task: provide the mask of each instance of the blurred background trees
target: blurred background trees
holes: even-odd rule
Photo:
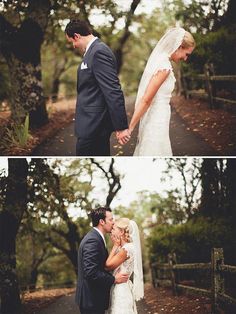
[[[109,0],[100,2],[88,1],[65,1],[43,0],[37,1],[33,0],[12,1],[8,2],[4,1],[0,1],[0,51],[1,57],[8,68],[10,87],[8,98],[11,108],[12,117],[15,122],[21,121],[28,113],[30,116],[30,123],[32,127],[39,127],[47,122],[46,100],[44,88],[42,84],[42,72],[49,70],[49,73],[45,73],[45,83],[49,74],[50,78],[50,85],[48,88],[49,94],[55,100],[59,91],[59,87],[62,74],[75,63],[78,63],[69,52],[64,33],[63,28],[70,18],[79,18],[84,19],[91,25],[94,30],[95,34],[99,35],[100,30],[96,31],[90,21],[91,16],[96,9],[106,15],[110,15],[110,22],[105,30],[109,37],[116,32],[116,22],[123,16],[125,20],[125,27],[119,34],[114,37],[113,44],[114,52],[117,57],[118,65],[118,70],[121,66],[122,62],[122,53],[123,47],[130,35],[129,26],[131,25],[134,12],[141,0],[133,0],[130,5],[129,9],[125,11],[120,10],[118,5]],[[42,57],[45,54],[50,57],[46,60],[46,65],[42,68]],[[74,72],[74,83],[77,78]]]
[[[202,73],[204,63],[213,63],[218,74],[236,74],[235,57],[235,26],[235,2],[231,0],[194,0],[189,3],[182,0],[173,0],[163,1],[150,13],[141,10],[142,0],[130,0],[126,6],[118,1],[63,1],[43,0],[39,1],[29,0],[23,1],[0,1],[0,100],[6,99],[11,106],[12,116],[15,120],[21,119],[30,112],[30,124],[37,127],[47,122],[46,101],[49,97],[55,101],[58,96],[76,95],[76,71],[81,58],[65,41],[64,28],[69,19],[77,17],[87,20],[97,35],[112,48],[116,56],[122,85],[126,95],[135,94],[147,59],[156,43],[166,29],[177,24],[183,26],[192,32],[197,42],[197,47],[189,62],[184,68],[185,72]]]
[[[203,159],[199,171],[201,178],[201,192],[199,196],[199,204],[194,210],[184,223],[162,223],[153,229],[149,239],[150,243],[150,252],[153,260],[166,260],[166,257],[169,252],[175,252],[178,257],[178,262],[208,262],[210,259],[210,252],[212,247],[223,247],[225,253],[226,261],[232,264],[236,264],[235,247],[236,249],[235,232],[236,221],[235,212],[235,200],[236,187],[234,175],[230,171],[235,171],[236,163],[235,159]]]

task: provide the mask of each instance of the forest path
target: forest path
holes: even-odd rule
[[[151,284],[145,284],[145,298],[137,303],[138,314],[193,314],[210,314],[210,303],[209,299],[202,297],[192,297],[183,295],[179,296],[173,296],[172,291],[167,288],[153,288]],[[72,294],[68,295],[60,298],[46,308],[36,313],[38,314],[74,314],[79,313],[79,309],[74,300],[76,295]]]
[[[172,112],[170,126],[170,136],[173,153],[174,156],[214,156],[218,155],[208,144],[208,143],[197,134],[189,130],[189,128],[184,121],[172,107]],[[61,129],[54,137],[50,138],[38,146],[32,153],[33,156],[75,156],[75,151],[76,139],[74,135],[74,122],[72,122]],[[114,132],[111,137],[111,156],[132,156],[135,148],[138,128],[136,128],[128,144],[123,146],[118,145]],[[126,97],[126,105],[128,120],[130,120],[133,112],[134,102],[134,97]]]

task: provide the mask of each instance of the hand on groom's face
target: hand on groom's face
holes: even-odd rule
[[[121,237],[116,236],[116,235],[111,232],[111,240],[113,243],[115,245],[119,247],[121,244]]]

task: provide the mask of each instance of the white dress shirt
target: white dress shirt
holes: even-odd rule
[[[106,247],[106,243],[104,235],[102,233],[98,228],[94,227],[93,227],[101,236],[104,242],[105,247]]]
[[[87,45],[84,55],[84,57],[89,48],[92,44],[98,37],[94,36],[89,42]]]

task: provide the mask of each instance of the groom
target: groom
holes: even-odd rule
[[[108,254],[104,235],[111,232],[114,224],[112,213],[110,208],[100,207],[91,212],[91,216],[93,228],[83,239],[80,244],[78,256],[78,280],[76,292],[76,302],[79,306],[81,314],[104,314],[109,305],[110,288],[114,283],[117,284],[127,282],[128,278],[128,274],[118,273],[115,277],[105,270],[104,267]]]
[[[89,26],[86,22],[78,20],[71,20],[67,25],[65,29],[67,40],[72,44],[74,48],[78,48],[83,57],[82,62],[78,69],[77,76],[77,97],[75,121],[75,133],[77,137],[76,152],[77,156],[110,156],[110,136],[113,131],[116,131],[116,135],[119,143],[124,144],[129,140],[130,136],[124,102],[124,97],[122,92],[117,74],[116,63],[115,57],[110,48],[93,35]]]

